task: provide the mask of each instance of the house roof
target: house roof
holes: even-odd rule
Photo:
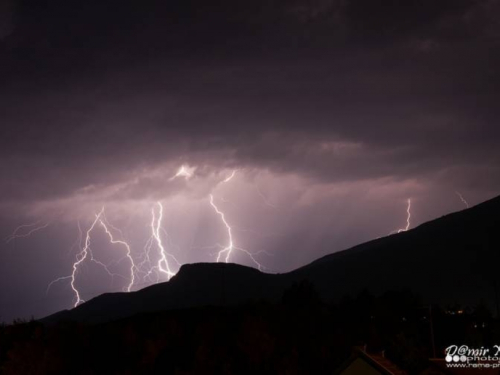
[[[351,375],[349,374],[358,375],[409,375],[406,371],[402,370],[386,358],[381,354],[367,353],[363,347],[355,347],[350,358],[334,373],[340,375]]]

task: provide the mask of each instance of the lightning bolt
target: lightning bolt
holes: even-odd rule
[[[407,202],[407,222],[406,227],[398,230],[397,233],[399,233],[404,232],[409,230],[411,223],[410,225],[411,215],[411,199],[408,199]]]
[[[75,247],[79,246],[81,250],[82,247],[83,233],[80,222],[78,219],[77,222],[78,235],[75,241],[71,247],[69,248],[68,255],[70,255]]]
[[[75,286],[77,272],[79,267],[87,257],[89,253],[90,249],[90,240],[91,236],[90,235],[92,231],[99,221],[104,211],[103,207],[100,212],[96,216],[93,222],[90,227],[87,231],[83,249],[81,251],[77,256],[77,260],[75,262],[72,267],[73,271],[70,277],[71,279],[70,285],[75,295],[76,300],[74,306],[75,307],[79,305],[80,303],[85,302],[81,298],[79,290]],[[60,278],[61,280],[68,277]]]
[[[181,263],[176,259],[174,255],[166,251],[163,239],[162,232],[169,240],[168,233],[162,228],[163,212],[163,206],[161,202],[157,202],[151,209],[151,220],[150,225],[151,235],[149,239],[147,240],[143,250],[142,260],[137,267],[141,274],[143,275],[142,280],[156,283],[160,282],[160,274],[162,274],[166,277],[167,281],[176,274],[172,269],[169,259],[172,260],[180,267]],[[159,254],[159,258],[156,265],[152,266],[151,254],[156,244]],[[156,275],[156,279],[152,279],[152,275]]]
[[[40,224],[40,220],[36,222],[31,224],[24,224],[19,226],[14,230],[12,234],[8,236],[5,240],[6,244],[13,240],[19,238],[23,238],[31,236],[31,234],[47,227],[50,225],[50,221],[44,224]],[[27,232],[23,233],[19,233],[22,229],[26,229],[30,228]]]
[[[134,261],[134,260],[131,255],[131,250],[129,245],[127,242],[120,240],[115,240],[111,232],[110,232],[103,219],[100,219],[99,221],[101,225],[104,229],[106,233],[109,237],[111,244],[117,244],[121,245],[126,248],[126,253],[125,257],[129,259],[130,263],[130,281],[128,285],[126,291],[130,292],[134,284],[135,278],[135,272],[134,272],[136,268]],[[111,224],[110,227],[112,227]]]
[[[212,207],[213,207],[215,211],[220,217],[223,223],[226,228],[228,236],[228,245],[220,251],[219,252],[217,258],[217,262],[220,262],[220,260],[223,254],[226,253],[225,260],[226,264],[228,262],[231,254],[234,247],[232,235],[232,231],[230,226],[226,221],[224,213],[220,211],[214,202],[214,198],[212,194],[210,194],[210,203]]]
[[[467,207],[465,208],[469,208],[470,207],[468,202],[465,199],[460,192],[456,191],[455,192],[460,199],[464,204]]]
[[[96,259],[90,247],[91,241],[91,234],[97,225],[99,224],[103,227],[110,238],[112,244],[121,244],[126,247],[127,251],[126,256],[130,259],[132,264],[131,269],[132,273],[130,283],[127,288],[128,292],[132,288],[134,280],[133,270],[135,266],[131,256],[130,247],[126,242],[115,240],[105,223],[106,222],[104,214],[104,206],[98,214],[96,214],[94,220],[89,228],[87,229],[83,246],[80,251],[76,256],[76,260],[72,266],[72,272],[70,275],[57,278],[48,284],[46,291],[48,293],[52,285],[63,280],[70,280],[70,285],[75,297],[74,308],[85,301],[81,298],[81,294],[76,285],[76,278],[80,267],[87,258],[92,262],[100,266],[113,278],[116,276],[122,277],[124,276],[111,272],[108,267],[108,266]]]
[[[218,207],[214,202],[214,198],[212,194],[210,194],[210,204],[213,208],[216,213],[220,218],[226,229],[228,238],[228,244],[219,251],[217,255],[217,262],[220,262],[223,257],[224,262],[228,263],[232,254],[233,250],[237,250],[243,252],[249,256],[252,261],[258,268],[260,270],[264,267],[257,261],[252,253],[247,250],[240,247],[235,246],[233,240],[232,229],[226,219],[225,215]]]
[[[226,183],[230,181],[235,177],[237,170],[233,170],[231,174],[225,179],[220,183]]]
[[[161,202],[157,202],[158,212],[158,217],[156,218],[155,210],[153,206],[152,213],[152,221],[151,225],[152,235],[159,249],[160,254],[160,258],[157,264],[157,268],[161,273],[165,274],[168,280],[176,274],[171,271],[167,256],[172,256],[166,252],[163,244],[161,234],[161,225],[163,217],[163,206]]]
[[[76,259],[72,265],[72,271],[70,275],[60,277],[47,284],[47,294],[54,283],[68,280],[74,295],[74,308],[84,302],[81,292],[77,284],[78,275],[82,266],[86,262],[91,262],[100,266],[112,277],[119,276],[128,281],[125,290],[128,292],[132,291],[135,285],[139,285],[137,279],[139,275],[143,276],[143,281],[147,283],[159,282],[163,279],[170,280],[176,273],[172,267],[172,260],[179,266],[181,265],[174,256],[167,251],[166,243],[171,246],[170,237],[162,226],[164,214],[163,202],[159,201],[151,207],[151,219],[149,225],[151,234],[144,247],[138,263],[134,259],[131,247],[124,239],[123,232],[111,224],[106,218],[104,207],[96,214],[87,231],[83,231],[78,221],[78,238],[72,247],[78,246],[79,252],[75,255]],[[124,251],[124,256],[117,261],[109,264],[118,263],[126,259],[129,265],[128,277],[111,272],[107,265],[95,258],[91,246],[94,229],[101,227],[109,239],[110,244],[120,246]],[[235,245],[233,234],[237,228],[231,226],[226,218],[226,214],[222,211],[216,203],[214,196],[209,194],[210,204],[216,214],[220,219],[226,230],[228,242],[226,246],[217,245],[220,249],[217,255],[217,262],[229,262],[235,250],[245,253],[256,266],[260,270],[264,268],[254,257],[265,251],[254,253]],[[23,236],[46,227],[48,223],[40,226],[39,222],[17,227],[11,237]],[[181,166],[176,175],[171,178],[184,177],[188,180],[193,174],[195,167]],[[235,176],[238,170],[234,170],[218,184],[229,183]],[[18,234],[25,227],[32,229],[26,234]]]

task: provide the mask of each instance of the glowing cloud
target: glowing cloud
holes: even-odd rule
[[[189,179],[193,176],[196,169],[196,167],[191,167],[187,165],[182,165],[174,176],[171,177],[170,180],[173,180],[178,177],[184,177],[185,179]]]

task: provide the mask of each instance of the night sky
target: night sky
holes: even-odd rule
[[[165,248],[180,264],[217,261],[217,252],[228,244],[228,233],[221,217],[210,204],[210,196],[231,227],[234,245],[248,250],[267,272],[285,272],[306,264],[319,257],[388,234],[406,226],[407,199],[411,199],[411,227],[466,207],[459,194],[472,206],[500,194],[499,100],[500,68],[500,0],[267,0],[206,2],[198,0],[146,1],[34,1],[4,0],[0,2],[0,300],[0,321],[43,316],[74,305],[75,299],[67,278],[45,289],[52,280],[69,275],[83,245],[84,235],[102,208],[116,238],[130,244],[133,260],[142,261],[151,236],[152,212],[160,202],[164,208],[161,235]],[[92,231],[91,251],[100,262],[109,265],[113,278],[97,264],[86,260],[77,273],[76,283],[84,300],[105,292],[124,290],[129,280],[124,248],[110,243],[101,226]],[[166,278],[155,270],[149,276],[139,273],[133,291]],[[248,254],[234,248],[229,261],[257,267]],[[9,240],[8,236],[21,224],[36,224],[19,230],[18,235],[44,225],[30,236]],[[150,254],[153,264],[159,257],[154,242]],[[190,174],[175,176],[183,165]],[[175,273],[180,266],[171,258],[170,265]]]

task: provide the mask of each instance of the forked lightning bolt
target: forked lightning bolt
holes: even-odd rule
[[[129,281],[125,289],[129,293],[136,284],[138,275],[143,275],[143,282],[159,282],[163,279],[170,280],[175,274],[170,261],[174,261],[179,267],[180,264],[173,255],[168,252],[164,241],[171,239],[162,227],[164,208],[159,200],[151,209],[150,231],[151,235],[146,244],[139,263],[135,262],[130,246],[123,238],[123,233],[107,221],[104,211],[104,207],[96,214],[94,219],[86,231],[82,231],[78,224],[79,238],[75,244],[79,244],[80,251],[76,255],[76,259],[72,266],[72,271],[70,275],[61,277],[54,280],[48,285],[47,292],[54,283],[64,280],[68,280],[74,295],[74,308],[84,302],[77,284],[77,279],[79,271],[84,262],[89,261],[101,266],[111,277],[119,276]],[[124,255],[118,262],[127,259],[129,266],[129,276],[125,277],[111,272],[107,265],[96,259],[91,248],[92,233],[98,227],[102,227],[112,245],[116,245],[124,249]],[[254,257],[261,252],[255,254],[235,245],[233,235],[233,229],[227,220],[224,212],[217,206],[214,196],[209,194],[210,204],[226,229],[228,242],[226,246],[220,246],[220,250],[217,254],[217,262],[229,262],[235,250],[245,253],[259,269],[264,268]],[[8,240],[19,237],[24,237],[49,225],[47,224],[41,225],[37,223],[21,226],[15,230]],[[188,179],[193,176],[195,167],[181,166],[179,170],[170,180],[181,177]],[[230,175],[218,184],[230,182],[236,175],[237,170],[233,170]],[[23,228],[30,228],[29,232],[18,234]],[[120,233],[120,239],[116,238],[115,233]],[[152,253],[157,249],[157,255]],[[150,277],[156,275],[155,280]]]
[[[120,240],[115,240],[111,232],[110,232],[103,219],[100,219],[99,221],[101,225],[104,229],[106,233],[109,237],[111,244],[117,244],[121,245],[126,248],[126,253],[125,257],[130,261],[130,281],[126,289],[129,293],[130,292],[134,284],[135,278],[135,271],[136,267],[134,261],[134,260],[131,255],[131,250],[129,245],[127,242]]]
[[[70,279],[70,284],[75,296],[74,308],[84,301],[81,297],[80,292],[76,285],[76,278],[80,267],[87,258],[92,262],[97,264],[105,269],[108,274],[113,277],[117,276],[122,277],[121,275],[111,272],[108,268],[108,266],[94,258],[94,256],[90,246],[91,242],[91,233],[99,223],[103,227],[112,244],[120,244],[126,248],[126,256],[130,261],[131,265],[130,270],[131,273],[129,283],[127,287],[127,291],[131,290],[133,286],[135,278],[134,272],[135,266],[131,253],[130,246],[125,241],[115,240],[106,223],[104,212],[104,208],[102,208],[100,212],[94,216],[96,217],[87,231],[86,230],[85,240],[80,252],[76,256],[76,261],[73,263],[71,275],[58,278],[49,283],[47,288],[47,292],[54,283],[64,280]]]
[[[139,273],[143,275],[142,279],[144,283],[153,282],[160,282],[160,275],[162,274],[166,277],[167,281],[177,273],[172,270],[170,261],[174,261],[180,268],[181,264],[172,253],[167,252],[163,239],[162,233],[169,239],[168,233],[162,228],[163,212],[163,206],[161,202],[157,202],[151,209],[151,221],[149,226],[151,231],[151,235],[145,244],[141,258],[141,262],[137,264],[137,269]],[[155,246],[158,250],[159,258],[157,262],[152,262],[152,253]],[[152,277],[154,274],[156,277]]]
[[[257,261],[252,253],[245,249],[238,247],[234,245],[232,233],[232,229],[225,217],[225,215],[217,206],[214,201],[214,198],[212,194],[210,194],[210,203],[214,210],[220,218],[226,229],[228,237],[228,244],[219,251],[217,257],[217,262],[220,262],[223,258],[225,263],[229,262],[233,250],[237,250],[243,252],[249,256],[249,257],[258,268],[260,270],[264,267]]]
[[[247,250],[240,247],[235,246],[233,239],[233,235],[232,228],[226,219],[225,213],[221,211],[215,202],[214,196],[210,193],[209,198],[210,204],[214,210],[216,214],[220,217],[221,221],[226,228],[227,234],[228,242],[226,246],[221,246],[222,248],[217,255],[217,262],[221,262],[222,260],[227,263],[228,263],[234,250],[237,250],[246,253],[260,271],[263,267],[255,258],[253,254]],[[226,183],[232,180],[236,174],[237,170],[233,170],[231,174],[220,183]]]
[[[73,291],[75,295],[75,302],[74,307],[78,306],[80,303],[85,302],[81,298],[80,293],[78,289],[75,284],[77,272],[79,267],[87,257],[90,250],[90,240],[91,236],[90,235],[92,231],[96,225],[99,221],[104,210],[104,207],[96,216],[92,224],[86,233],[86,236],[83,248],[79,254],[77,254],[77,259],[72,267],[73,270],[71,276],[71,280],[70,284]]]

